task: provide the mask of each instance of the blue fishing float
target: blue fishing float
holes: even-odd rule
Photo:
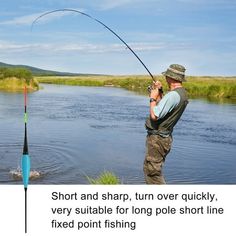
[[[27,191],[29,182],[30,172],[30,158],[28,150],[27,133],[27,123],[28,119],[27,110],[27,89],[25,85],[24,92],[24,121],[25,127],[24,142],[22,160],[21,162],[22,166],[22,176],[24,188],[25,194],[25,233],[27,233]]]

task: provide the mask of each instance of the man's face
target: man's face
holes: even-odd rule
[[[167,75],[166,77],[166,81],[168,85],[169,89],[170,87],[171,81],[171,77],[170,79]]]

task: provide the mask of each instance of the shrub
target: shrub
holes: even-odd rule
[[[103,171],[105,172],[101,173],[99,177],[94,179],[90,177],[87,176],[87,178],[90,184],[94,184],[107,185],[113,185],[120,184],[120,181],[118,177],[111,172],[107,171]]]
[[[23,68],[8,68],[2,67],[4,68],[0,68],[0,78],[2,79],[14,77],[20,79],[25,80],[27,84],[29,84],[33,77],[31,71],[28,70]]]

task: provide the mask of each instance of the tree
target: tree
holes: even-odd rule
[[[15,77],[19,79],[25,80],[27,84],[29,84],[33,77],[31,71],[28,70],[24,68],[12,68],[2,67],[4,68],[0,68],[0,79],[11,78],[11,77]]]

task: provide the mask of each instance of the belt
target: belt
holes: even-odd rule
[[[154,130],[148,129],[147,132],[149,135],[160,135],[160,133],[156,130]]]
[[[147,129],[148,136],[149,135],[158,135],[164,138],[166,138],[170,136],[172,134],[166,133],[167,134],[161,133],[157,130]]]

